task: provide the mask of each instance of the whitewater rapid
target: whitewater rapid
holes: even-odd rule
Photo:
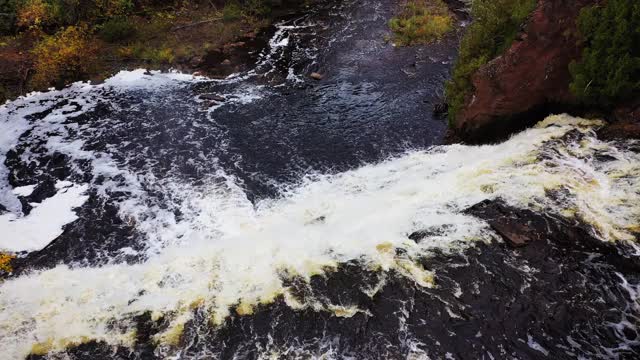
[[[58,191],[72,192],[76,199],[60,206],[65,212],[82,206],[90,189],[100,196],[125,188],[130,196],[118,202],[120,217],[130,223],[145,237],[144,260],[138,263],[110,263],[98,266],[60,265],[11,278],[0,284],[0,347],[7,359],[20,359],[31,353],[44,354],[97,339],[113,345],[131,346],[135,340],[134,316],[150,311],[154,320],[164,316],[171,324],[154,338],[169,355],[196,308],[208,312],[212,326],[221,326],[230,313],[249,316],[258,304],[269,304],[281,296],[292,309],[308,308],[347,317],[366,310],[321,304],[310,299],[303,300],[290,293],[285,281],[292,278],[309,279],[314,275],[332,272],[338,265],[355,260],[368,269],[383,272],[394,270],[424,288],[438,287],[438,273],[427,270],[416,260],[428,257],[433,249],[454,253],[480,242],[501,241],[486,223],[462,212],[482,200],[501,198],[511,206],[575,218],[592,226],[591,231],[603,241],[633,241],[640,228],[640,155],[628,149],[630,144],[599,141],[593,132],[603,123],[564,115],[552,116],[501,144],[481,146],[449,145],[408,153],[337,174],[310,174],[295,185],[282,186],[278,197],[251,202],[239,180],[221,170],[200,184],[187,184],[177,178],[157,179],[147,174],[138,173],[111,159],[107,153],[86,150],[82,139],[73,136],[83,131],[82,127],[67,120],[95,107],[103,90],[123,91],[138,87],[168,88],[205,80],[179,74],[150,74],[140,71],[121,74],[101,85],[77,84],[68,89],[44,94],[34,94],[0,107],[0,128],[11,131],[1,142],[3,157],[25,131],[59,134],[48,138],[48,151],[63,151],[74,159],[88,159],[93,165],[93,177],[86,182],[59,186]],[[25,218],[18,211],[16,194],[8,183],[0,184],[3,202],[11,212],[0,216],[1,250],[33,249],[28,230],[52,226],[41,247],[59,235],[63,225],[76,219],[72,216],[41,216],[36,209]],[[149,187],[168,194],[183,214],[178,218],[171,211],[145,203]],[[28,116],[60,96],[79,99],[77,106],[63,107],[36,121],[28,121]],[[439,229],[418,243],[408,238],[408,234],[425,229]],[[363,292],[373,297],[379,289],[363,288]],[[28,221],[26,230],[15,230],[20,221]],[[0,164],[0,174],[8,173]]]

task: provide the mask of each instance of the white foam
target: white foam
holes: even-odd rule
[[[265,87],[258,85],[252,86],[241,86],[237,89],[230,93],[225,94],[225,100],[215,105],[208,108],[209,117],[213,115],[215,111],[223,107],[227,107],[231,105],[246,105],[254,102],[263,98],[264,97]]]
[[[291,306],[317,309],[317,305],[297,303],[288,294],[281,277],[294,275],[308,278],[342,262],[357,259],[371,267],[382,270],[395,269],[421,286],[433,286],[433,275],[412,260],[428,254],[429,249],[438,248],[449,251],[496,237],[485,223],[461,212],[481,200],[501,197],[513,206],[527,207],[579,217],[592,224],[602,240],[630,240],[640,209],[640,196],[637,190],[640,161],[637,154],[618,149],[589,135],[598,122],[563,116],[555,116],[501,144],[477,147],[456,145],[415,152],[339,174],[310,176],[297,186],[282,190],[281,197],[260,202],[254,206],[233,177],[227,176],[224,185],[211,181],[202,186],[190,187],[179,181],[160,183],[150,175],[141,177],[120,168],[106,155],[86,152],[81,141],[69,141],[66,136],[48,137],[47,146],[75,158],[91,159],[95,174],[123,175],[125,184],[90,185],[101,195],[111,187],[126,186],[131,198],[119,204],[121,216],[132,217],[138,230],[146,235],[149,249],[147,262],[139,264],[113,264],[97,268],[72,268],[61,266],[12,279],[0,285],[0,345],[11,358],[23,357],[31,351],[34,344],[46,344],[46,350],[59,350],[70,344],[95,339],[114,344],[130,344],[133,340],[133,327],[126,319],[145,311],[166,315],[175,329],[188,320],[194,305],[210,310],[213,320],[220,321],[237,305],[239,312],[249,313],[256,302],[268,302],[283,294]],[[183,221],[177,221],[170,211],[144,205],[143,183],[170,194],[182,202]],[[417,244],[406,237],[412,232],[432,227],[444,228],[444,234],[431,236]],[[64,131],[63,115],[55,112],[44,118],[48,128],[33,131]],[[575,129],[587,135],[580,143],[567,145],[562,142],[546,144]],[[600,163],[594,160],[593,153],[604,150],[619,152],[615,161]],[[547,191],[562,188],[568,192],[561,202],[548,198]],[[395,248],[404,248],[408,257],[396,257]],[[130,80],[134,87],[148,75],[135,74],[138,80]],[[75,200],[85,191],[74,186],[67,190],[76,189]],[[112,321],[122,321],[122,326],[108,327]],[[544,161],[539,156],[550,147]],[[169,334],[158,338],[162,343]]]
[[[532,336],[528,334],[527,337],[527,344],[530,348],[539,352],[540,352],[546,356],[550,355],[548,350],[547,350],[541,345],[537,342],[536,342]]]
[[[21,204],[13,192],[11,187],[8,182],[9,172],[5,165],[6,155],[7,151],[15,147],[21,134],[28,130],[29,126],[28,122],[23,117],[10,121],[7,116],[1,116],[3,114],[7,112],[8,105],[0,106],[0,202],[10,211],[15,212],[21,212]]]
[[[158,87],[175,85],[180,83],[198,81],[207,81],[208,79],[202,76],[196,76],[192,74],[181,73],[176,71],[164,72],[155,70],[138,69],[131,71],[121,71],[109,79],[105,80],[104,85],[121,89],[129,89],[136,88],[149,90]]]
[[[74,209],[82,205],[88,198],[85,194],[88,185],[58,184],[59,191],[53,196],[38,204],[34,203],[30,204],[34,207],[29,215],[24,217],[18,217],[13,212],[0,216],[0,250],[15,252],[22,251],[34,251],[42,249],[63,232],[63,226],[77,219]]]
[[[15,188],[11,191],[16,195],[19,196],[26,197],[32,194],[35,189],[36,185],[35,184],[33,185],[28,185],[20,187]]]

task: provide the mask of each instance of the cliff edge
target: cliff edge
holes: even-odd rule
[[[455,115],[455,119],[451,124],[451,132],[454,139],[472,143],[485,143],[503,139],[510,134],[532,125],[548,114],[566,112],[578,115],[584,115],[592,110],[580,105],[570,89],[572,78],[569,68],[570,62],[581,59],[583,44],[577,22],[581,10],[588,6],[598,5],[599,0],[538,0],[534,11],[530,14],[517,38],[505,52],[478,69],[470,79],[474,89],[466,96],[463,108]],[[624,120],[625,126],[616,125],[618,129],[634,128],[638,134],[638,106],[627,103],[619,106],[616,111],[605,113],[612,120]]]

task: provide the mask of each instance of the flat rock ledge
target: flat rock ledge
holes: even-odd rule
[[[464,212],[486,221],[495,232],[510,246],[516,248],[523,247],[535,242],[551,242],[570,250],[577,250],[591,252],[603,256],[605,260],[615,266],[630,270],[640,271],[640,259],[633,255],[636,251],[632,245],[624,242],[607,242],[597,238],[589,226],[577,220],[564,218],[548,213],[537,213],[531,210],[514,208],[500,199],[483,201],[469,208]]]

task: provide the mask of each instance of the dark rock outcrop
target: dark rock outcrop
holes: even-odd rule
[[[545,217],[540,216],[529,210],[516,210],[510,207],[501,201],[484,201],[469,208],[466,212],[487,221],[493,230],[501,236],[506,242],[514,247],[522,247],[533,241],[543,241],[548,232],[549,223]]]
[[[610,124],[605,127],[598,132],[598,136],[602,139],[606,140],[621,139],[640,139],[640,100],[631,103],[620,105],[614,110],[613,115],[617,121]]]
[[[598,0],[577,0],[573,1],[539,0],[536,8],[527,21],[519,37],[506,52],[479,69],[472,78],[474,92],[467,98],[464,109],[458,114],[453,130],[462,140],[473,143],[496,141],[533,124],[549,113],[571,111],[575,109],[575,99],[569,89],[571,77],[568,67],[570,62],[580,57],[582,50],[576,24],[577,18],[582,8],[598,3]]]
[[[630,121],[620,121],[610,124],[598,132],[598,136],[602,139],[606,140],[621,139],[640,139],[640,121]]]
[[[468,214],[473,215],[488,222],[492,229],[513,247],[522,247],[534,242],[541,242],[548,241],[562,247],[600,254],[611,264],[617,267],[636,271],[640,271],[640,259],[634,255],[635,251],[631,246],[622,242],[614,243],[601,240],[595,236],[588,225],[582,223],[578,220],[569,220],[555,215],[544,213],[538,213],[525,209],[515,208],[498,199],[499,200],[487,200],[477,204],[466,210]]]

